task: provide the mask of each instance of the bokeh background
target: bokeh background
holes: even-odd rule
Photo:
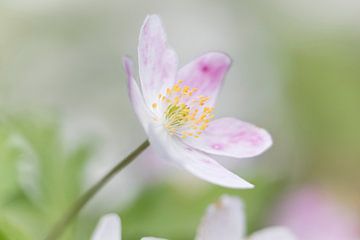
[[[302,240],[356,240],[360,239],[360,36],[360,2],[356,0],[305,1],[285,0],[258,1],[242,0],[209,1],[201,0],[184,1],[76,0],[1,0],[0,8],[0,239],[41,239],[50,227],[76,197],[143,141],[146,137],[132,110],[127,97],[125,77],[121,64],[122,56],[129,55],[136,61],[137,38],[141,24],[147,14],[155,13],[160,15],[167,31],[170,44],[178,51],[181,66],[204,52],[218,50],[228,53],[234,60],[216,108],[216,116],[234,116],[266,128],[273,136],[274,146],[260,157],[242,160],[222,159],[222,163],[256,185],[255,190],[229,190],[208,184],[179,169],[159,162],[151,149],[115,178],[86,207],[62,239],[89,239],[99,217],[105,213],[116,212],[121,216],[123,224],[123,238],[131,240],[150,235],[178,240],[192,239],[206,207],[224,193],[240,196],[245,202],[249,233],[266,226],[278,224],[290,227]]]

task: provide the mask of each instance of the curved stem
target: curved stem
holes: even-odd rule
[[[80,211],[99,190],[117,173],[130,163],[143,151],[150,145],[147,139],[136,149],[127,156],[124,160],[120,162],[116,165],[103,177],[93,186],[75,201],[72,205],[52,228],[49,233],[43,240],[54,240],[59,238],[65,230],[69,224],[76,216]]]

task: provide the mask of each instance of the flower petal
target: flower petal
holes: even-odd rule
[[[261,154],[272,145],[272,140],[270,134],[265,130],[248,123],[239,120],[234,118],[221,118],[210,122],[206,130],[197,139],[189,137],[184,139],[187,144],[195,148],[211,154],[221,155],[238,158],[251,157]]]
[[[149,123],[149,119],[150,119],[152,114],[149,109],[145,104],[143,97],[137,84],[133,76],[132,69],[132,62],[129,58],[125,57],[124,56],[123,62],[125,71],[127,76],[128,94],[133,107],[135,112],[144,128],[147,133],[147,131]]]
[[[197,89],[193,96],[201,96],[199,95],[210,97],[207,105],[212,106],[214,105],[217,96],[222,85],[223,81],[225,75],[229,69],[231,64],[231,59],[226,54],[217,52],[211,52],[203,55],[197,58],[186,65],[179,70],[177,77],[178,80],[183,80],[182,85]]]
[[[138,51],[139,71],[140,78],[142,89],[146,103],[150,106],[157,97],[159,93],[164,92],[167,87],[170,87],[174,84],[177,70],[178,57],[175,51],[168,47],[166,38],[166,34],[163,28],[161,20],[158,15],[151,15],[146,18],[140,31]]]
[[[244,237],[246,225],[245,220],[245,216],[244,212],[243,205],[239,198],[223,195],[219,200],[219,201],[209,206],[204,217],[203,218],[197,232],[196,240],[217,240],[221,239],[232,240],[240,240]]]
[[[232,188],[242,188],[246,189],[255,187],[250,183],[231,172],[222,166],[216,161],[208,156],[194,149],[186,149],[187,159],[184,164],[185,169],[186,169],[196,176],[211,183],[225,187]]]
[[[115,214],[107,214],[101,218],[93,234],[91,239],[94,240],[121,240],[121,221],[119,217]]]
[[[171,136],[160,126],[153,127],[150,124],[149,133],[148,133],[151,144],[155,149],[163,158],[171,161],[184,168],[196,176],[204,180],[224,187],[233,188],[253,188],[253,185],[221,166],[221,165],[209,156],[186,145],[178,139],[178,137]]]
[[[259,231],[253,234],[249,237],[249,240],[294,240],[298,239],[293,235],[293,233],[286,228],[282,227],[270,227]]]

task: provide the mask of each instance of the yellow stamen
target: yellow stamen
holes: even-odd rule
[[[210,98],[206,96],[199,95],[189,99],[199,89],[182,85],[183,81],[179,80],[170,88],[166,88],[164,96],[161,92],[158,96],[159,101],[161,101],[161,106],[164,106],[164,126],[171,135],[175,134],[182,138],[190,137],[198,138],[207,127],[210,120],[212,117],[213,107],[205,106]],[[158,103],[154,102],[151,108],[158,108]]]

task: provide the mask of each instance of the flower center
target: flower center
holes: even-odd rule
[[[212,113],[214,108],[205,105],[209,101],[209,97],[199,95],[195,97],[193,94],[198,90],[195,88],[191,88],[188,86],[181,86],[182,81],[180,80],[171,88],[167,88],[165,94],[158,94],[158,101],[163,107],[163,114],[164,126],[170,135],[175,134],[183,138],[190,136],[193,137],[198,138],[207,127],[209,122],[214,116]],[[155,101],[152,105],[152,109],[157,109],[159,104]]]

